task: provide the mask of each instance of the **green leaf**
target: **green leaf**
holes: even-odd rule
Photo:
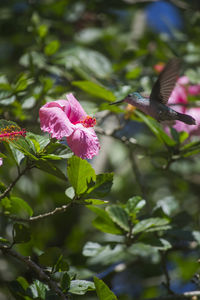
[[[140,242],[132,244],[127,250],[129,254],[130,253],[132,256],[147,257],[151,257],[157,253],[158,249],[155,247],[151,245]]]
[[[33,215],[33,211],[31,207],[22,199],[18,197],[9,197],[11,198],[6,198],[2,199],[1,204],[3,206],[5,214],[9,214],[21,218],[27,219]]]
[[[180,152],[183,157],[187,157],[198,153],[200,152],[200,141],[196,141],[189,143],[183,146],[180,150]]]
[[[18,124],[12,121],[9,121],[4,119],[0,119],[0,130],[2,130],[6,128],[8,128],[12,126],[19,128],[21,128],[17,125]]]
[[[45,160],[41,160],[41,159],[35,163],[36,167],[50,174],[54,175],[54,176],[59,178],[65,181],[67,181],[67,178],[59,168],[52,162]]]
[[[100,244],[92,242],[87,242],[84,246],[83,251],[83,255],[88,257],[92,257],[97,255],[99,251],[100,249],[101,251],[102,246]]]
[[[106,201],[98,199],[85,199],[84,202],[89,205],[99,205],[106,204],[109,202],[107,201]]]
[[[135,79],[139,77],[141,73],[142,69],[141,67],[135,67],[135,68],[126,73],[126,78],[129,79]]]
[[[199,246],[200,244],[200,232],[198,231],[193,231],[192,234],[194,238],[198,243]]]
[[[0,96],[0,102],[1,106],[8,106],[12,104],[16,101],[16,96],[11,94],[9,91],[9,95],[7,92],[8,95],[6,97],[5,93],[2,93],[1,91]]]
[[[0,236],[0,243],[9,243],[9,241],[7,239]]]
[[[27,67],[32,67],[33,65],[39,68],[44,68],[45,66],[45,56],[38,52],[32,51],[30,52],[25,54],[21,56],[20,61],[19,61],[22,66]]]
[[[32,143],[27,139],[27,140],[23,138],[17,138],[19,139],[10,141],[11,145],[16,149],[18,150],[26,156],[30,158],[31,160],[36,161],[39,159],[35,154],[34,156],[34,148]]]
[[[180,134],[179,135],[180,143],[183,143],[189,136],[189,134],[187,132],[183,131],[178,133]]]
[[[110,75],[112,71],[112,66],[110,62],[107,57],[106,57],[101,53],[97,51],[91,50],[92,49],[76,46],[78,47],[74,47],[67,50],[61,51],[57,54],[56,55],[56,63],[59,64],[64,64],[67,69],[69,70],[74,69],[74,71],[78,73],[81,76],[88,79],[94,79],[94,77],[101,78],[108,78]]]
[[[32,143],[31,148],[33,149],[34,153],[39,153],[40,151],[40,145],[38,141],[33,137],[35,136],[28,135],[30,136],[26,137],[26,140],[29,144]]]
[[[42,25],[38,26],[37,31],[40,37],[40,38],[44,38],[47,34],[48,32],[48,28],[46,24],[40,24]]]
[[[20,275],[17,279],[17,281],[22,287],[25,291],[26,291],[29,286],[29,284],[25,278],[21,276]]]
[[[69,274],[66,272],[64,272],[61,279],[61,287],[64,292],[68,291],[68,288],[69,290],[71,280]]]
[[[31,284],[29,288],[32,295],[33,299],[37,299],[44,300],[46,299],[46,293],[49,289],[49,287],[45,284],[38,280],[34,280],[33,284]]]
[[[111,205],[106,208],[106,210],[108,213],[113,222],[120,226],[123,229],[128,232],[130,230],[128,216],[127,212],[121,207],[118,205]]]
[[[96,290],[97,295],[99,300],[117,300],[117,297],[115,295],[104,282],[100,279],[96,277],[94,277],[94,282]]]
[[[145,206],[146,202],[147,201],[143,200],[140,196],[135,196],[129,199],[128,200],[126,204],[126,210],[130,216],[135,215]]]
[[[104,33],[102,29],[103,28],[91,27],[86,27],[80,31],[77,32],[75,36],[76,43],[77,42],[83,44],[89,44],[95,42],[101,38],[102,38]]]
[[[103,245],[103,246],[97,243],[89,242],[88,241],[84,247],[83,252],[83,256],[89,257],[88,263],[94,265],[109,265],[109,266],[113,263],[117,262],[122,261],[127,257],[126,254],[126,247],[128,247],[124,245],[124,238],[122,237],[117,237],[118,242],[116,246],[110,245]],[[121,244],[118,244],[120,240]]]
[[[23,296],[25,296],[26,295],[26,291],[25,291],[23,286],[22,286],[21,282],[18,282],[18,280],[13,280],[15,281],[11,281],[7,283],[7,286],[9,290],[12,294],[14,296],[15,296],[15,299],[19,300],[23,300],[27,298],[25,298]],[[23,297],[19,297],[18,297],[19,295],[22,296]],[[30,300],[30,298],[29,298],[26,300]],[[17,298],[16,297],[17,296]]]
[[[47,154],[49,155],[41,155],[40,157],[45,160],[62,160],[62,157],[61,157],[57,155],[51,154]]]
[[[84,280],[72,280],[70,284],[70,287],[69,292],[73,294],[82,295],[84,295],[87,291],[91,291],[95,290],[95,287],[93,282]]]
[[[19,79],[18,79],[14,88],[15,90],[15,92],[19,92],[25,90],[27,87],[29,82],[28,79],[27,74],[24,73],[20,75]]]
[[[169,220],[168,219],[158,218],[148,218],[150,219],[146,219],[139,222],[135,225],[132,232],[133,234],[137,234],[141,232],[146,231],[154,226],[155,232],[157,228],[157,230],[161,230],[161,226],[163,226],[163,228],[165,228],[164,226],[168,224],[169,222]]]
[[[159,240],[161,244],[162,245],[157,247],[159,251],[160,250],[163,251],[167,251],[167,250],[172,248],[172,246],[170,242],[162,238],[159,239]]]
[[[69,147],[65,145],[60,143],[61,142],[55,142],[51,141],[51,143],[50,143],[46,146],[44,150],[45,150],[45,153],[49,154],[53,153],[54,155],[58,156],[63,159],[65,159],[70,158],[73,154],[73,153]]]
[[[110,217],[108,213],[104,210],[97,207],[91,206],[87,206],[90,210],[97,214],[99,216],[94,220],[93,220],[92,224],[98,229],[104,232],[114,234],[123,234],[122,230],[115,225],[115,224]]]
[[[65,190],[65,194],[68,198],[73,199],[75,195],[75,192],[73,187],[70,187]]]
[[[13,158],[17,165],[21,165],[20,164],[24,158],[26,156],[23,153],[14,147],[13,146],[11,143],[6,143],[6,145],[9,149],[11,152],[11,154]]]
[[[7,77],[5,75],[1,74],[0,75],[0,90],[11,90],[12,92],[12,88],[8,81]]]
[[[180,142],[180,136],[176,129],[172,127],[170,127],[170,133],[173,138],[176,142],[178,145]]]
[[[61,254],[57,261],[55,265],[55,271],[59,272],[63,271],[67,271],[69,270],[69,266],[66,260],[67,259],[64,259],[62,254]]]
[[[89,81],[75,81],[71,83],[73,84],[73,85],[78,87],[88,93],[96,97],[110,101],[115,101],[115,96],[113,93],[102,86],[96,83]]]
[[[157,121],[150,117],[145,116],[145,115],[137,110],[136,112],[135,110],[135,114],[141,118],[144,122],[151,130],[157,137],[161,142],[169,146],[173,146],[176,145],[176,141],[175,141],[166,134],[160,125]]]
[[[87,161],[75,156],[72,157],[68,159],[67,171],[69,180],[75,191],[77,195],[80,195],[84,193],[88,188],[88,184],[96,181],[96,177],[94,169],[91,166]]]
[[[58,50],[60,46],[60,42],[57,40],[53,40],[55,41],[52,41],[48,44],[45,46],[44,51],[46,55],[50,56],[56,53]]]
[[[30,96],[32,97],[29,97],[25,99],[24,100],[22,105],[22,109],[26,110],[31,109],[35,106],[36,102],[36,98],[34,96]]]
[[[31,237],[30,235],[30,231],[29,228],[24,225],[17,223],[15,223],[13,227],[14,231],[14,236],[13,238],[15,243],[25,243],[29,241]]]
[[[33,145],[36,153],[39,153],[41,151],[50,144],[50,140],[49,136],[45,135],[44,136],[42,135],[33,134],[32,132],[27,132],[26,136],[26,140],[28,141],[30,140]]]
[[[100,198],[105,196],[110,192],[113,182],[113,173],[104,173],[102,174],[98,174],[96,177],[96,181],[94,185],[89,189],[88,189],[87,193],[87,197],[95,197]]]

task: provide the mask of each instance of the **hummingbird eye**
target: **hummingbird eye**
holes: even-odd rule
[[[131,96],[131,94],[128,94],[129,99]]]

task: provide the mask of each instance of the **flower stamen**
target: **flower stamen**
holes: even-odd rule
[[[26,135],[26,131],[25,129],[21,129],[20,127],[12,125],[4,127],[0,131],[0,141],[14,140],[15,139],[21,137],[19,136],[25,137]]]
[[[92,127],[94,127],[96,124],[96,118],[92,118],[91,116],[87,116],[81,121],[80,122],[83,126],[87,128]]]

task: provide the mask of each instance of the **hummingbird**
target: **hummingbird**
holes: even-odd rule
[[[137,92],[130,93],[123,99],[109,104],[112,105],[117,104],[125,102],[130,104],[134,106],[139,109],[146,114],[156,119],[158,122],[169,121],[174,120],[172,121],[178,120],[185,123],[189,125],[195,125],[196,123],[195,119],[189,115],[177,112],[170,107],[166,105],[171,94],[174,88],[179,74],[180,66],[180,60],[177,58],[173,58],[167,63],[165,67],[159,75],[158,78],[154,84],[151,92],[148,98]]]

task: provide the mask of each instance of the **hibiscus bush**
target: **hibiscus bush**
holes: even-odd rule
[[[200,296],[199,265],[200,235],[199,203],[200,185],[200,38],[200,17],[198,1],[139,1],[131,0],[111,1],[101,0],[83,1],[62,0],[28,1],[11,0],[1,2],[0,29],[0,62],[1,66],[0,79],[0,244],[0,300],[59,299],[123,300],[134,299],[196,299]],[[166,63],[175,56],[181,59],[180,76],[167,104],[179,112],[191,115],[196,121],[196,125],[188,125],[179,121],[162,124],[128,104],[109,105],[112,101],[120,100],[133,91],[144,91],[149,95],[154,82]]]

